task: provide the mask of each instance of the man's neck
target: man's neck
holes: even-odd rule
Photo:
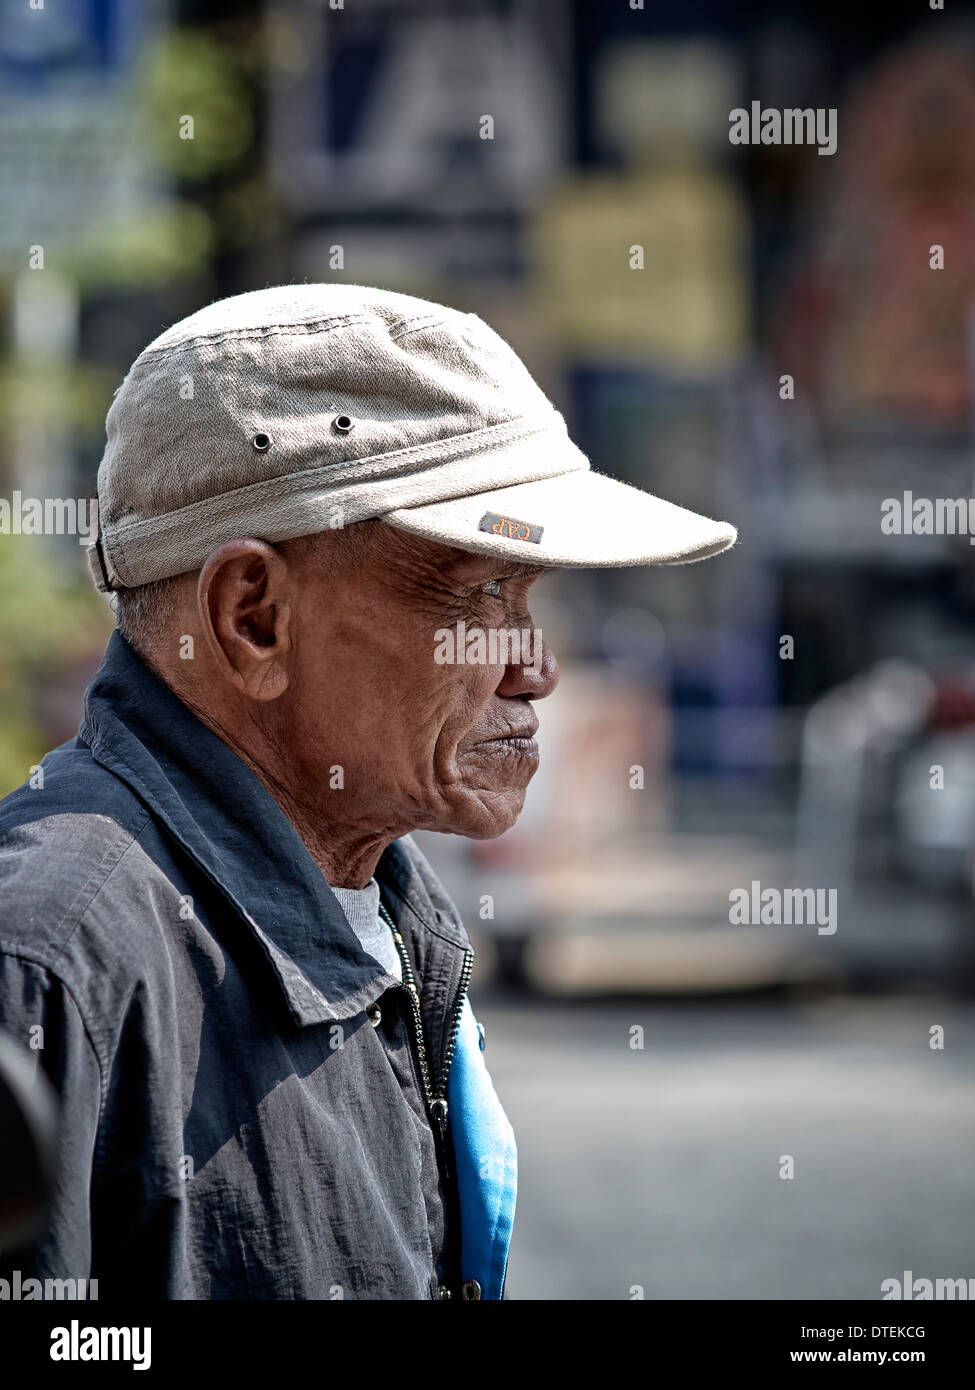
[[[350,808],[348,800],[343,805],[344,819],[340,824],[324,815],[321,806],[308,805],[280,771],[271,770],[282,761],[269,749],[262,751],[263,738],[257,732],[251,740],[231,732],[231,720],[224,721],[194,701],[187,691],[175,692],[192,710],[257,776],[291,823],[330,885],[355,889],[364,887],[374,875],[376,866],[386,846],[410,828],[381,828],[347,819]]]
[[[363,888],[372,878],[381,855],[396,835],[322,823],[321,815],[303,806],[278,779],[268,776],[262,768],[235,749],[263,783],[294,827],[330,885],[354,889]]]

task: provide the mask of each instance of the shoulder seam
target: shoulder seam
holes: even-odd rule
[[[107,1097],[108,1059],[103,1056],[90,1023],[71,984],[52,962],[46,961],[41,954],[24,947],[22,943],[12,943],[0,939],[0,955],[16,959],[42,970],[52,979],[57,981],[63,989],[67,998],[75,1009],[97,1064],[99,1076],[98,1130],[101,1129]]]
[[[150,812],[145,808],[142,819],[136,829],[131,831],[114,822],[127,836],[127,842],[120,847],[114,844],[107,849],[62,914],[54,930],[58,931],[75,914],[74,925],[65,937],[53,959],[55,967],[66,947],[89,907],[107,883],[124,856],[139,839],[150,818]],[[98,881],[92,892],[88,892],[97,877]]]

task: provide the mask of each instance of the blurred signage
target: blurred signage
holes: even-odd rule
[[[597,48],[592,59],[594,98],[593,106],[594,134],[600,152],[632,164],[667,163],[690,158],[708,161],[727,150],[728,113],[738,102],[741,82],[740,65],[733,48],[710,36],[702,39],[667,39],[633,38],[611,41]]]
[[[779,295],[776,336],[796,362],[805,359],[804,379],[816,386],[821,406],[834,421],[886,430],[888,418],[955,431],[969,422],[972,406],[969,318],[975,298],[975,57],[970,46],[950,37],[927,37],[893,48],[851,88],[849,122],[826,199],[817,190],[808,234],[797,246],[788,293]]]
[[[485,4],[465,12],[464,5],[432,4],[419,13],[399,5],[363,0],[335,10],[321,1],[272,6],[269,20],[271,174],[293,208],[308,212],[398,209],[436,214],[468,209],[514,212],[537,197],[565,163],[565,82],[558,72],[568,16],[558,4]]]
[[[749,328],[749,294],[747,272],[747,212],[737,185],[722,175],[694,168],[632,174],[583,176],[566,185],[541,208],[533,232],[540,298],[553,331],[567,351],[583,361],[634,359],[688,372],[729,368],[746,347]]]
[[[28,247],[76,237],[90,219],[116,216],[131,207],[141,177],[130,106],[120,98],[120,88],[130,76],[137,35],[143,34],[149,14],[159,12],[155,0],[75,0],[70,4],[50,2],[35,10],[24,0],[0,0],[0,252],[27,257]]]

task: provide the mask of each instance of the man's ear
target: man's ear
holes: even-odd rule
[[[254,700],[269,701],[279,698],[288,687],[290,676],[291,628],[292,618],[291,587],[294,577],[281,553],[265,542],[254,539],[238,539],[223,544],[209,556],[201,570],[197,588],[198,613],[208,645],[220,669],[231,683]]]

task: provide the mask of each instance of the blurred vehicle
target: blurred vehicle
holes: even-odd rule
[[[906,977],[937,980],[965,993],[975,988],[975,913],[971,906],[975,853],[975,671],[949,671],[933,676],[917,663],[893,659],[878,664],[834,689],[811,707],[804,727],[797,826],[797,869],[811,878],[829,875],[849,903],[850,947],[855,976],[867,983]]]

